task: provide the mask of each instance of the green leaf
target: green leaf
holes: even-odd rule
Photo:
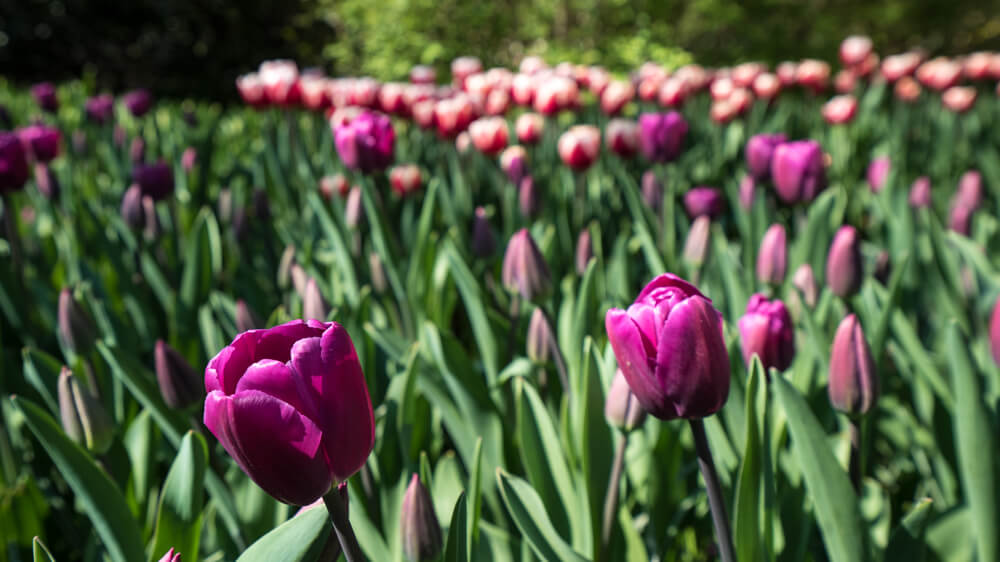
[[[734,543],[738,561],[751,562],[764,559],[764,554],[760,521],[760,508],[762,481],[760,431],[758,427],[759,416],[757,411],[761,382],[765,375],[760,359],[755,354],[751,364],[746,391],[746,418],[745,427],[746,431],[745,448],[736,487],[736,498],[734,504]],[[766,396],[766,386],[763,391]]]
[[[585,562],[585,558],[575,551],[559,536],[548,517],[545,506],[535,490],[524,480],[497,469],[497,479],[499,488],[503,501],[515,524],[536,555],[546,562]]]
[[[469,543],[469,520],[467,512],[467,498],[464,492],[459,495],[452,514],[447,543],[445,547],[444,558],[445,562],[467,562],[470,560]]]
[[[131,463],[131,479],[135,496],[140,505],[144,505],[150,486],[152,467],[155,463],[154,454],[155,445],[153,431],[152,421],[148,410],[142,410],[132,421],[125,433],[123,443]]]
[[[924,538],[927,521],[932,509],[932,499],[924,498],[915,504],[911,510],[903,519],[900,524],[893,532],[885,552],[887,556],[891,555],[892,559],[905,560],[909,562],[920,562],[924,559],[927,545]]]
[[[33,556],[33,562],[56,562],[55,560],[47,548],[37,536],[32,540]]]
[[[472,508],[470,525],[473,533],[473,540],[477,542],[479,535],[479,523],[481,515],[482,493],[482,472],[483,438],[478,436],[473,456],[474,460],[470,474],[470,492]]]
[[[317,505],[293,517],[254,542],[237,560],[241,562],[272,562],[278,560],[285,562],[311,562],[317,560],[329,540],[337,540],[332,532],[326,508],[322,505]]]
[[[356,307],[360,299],[357,278],[349,248],[341,234],[342,230],[328,211],[320,198],[315,191],[310,191],[307,195],[307,201],[317,216],[322,230],[333,247],[334,255],[337,260],[339,276],[344,285],[345,294],[348,304]]]
[[[488,381],[491,387],[496,384],[498,377],[496,339],[489,323],[483,297],[478,283],[457,250],[450,244],[447,251],[450,273],[455,282],[464,303],[478,348],[482,358]]]
[[[954,427],[960,474],[967,504],[970,508],[973,532],[977,547],[977,559],[983,561],[1000,559],[1000,544],[997,533],[999,521],[997,511],[996,434],[990,423],[990,413],[984,402],[978,373],[974,370],[968,354],[969,345],[959,332],[958,327],[953,323],[949,328],[948,337],[956,404]]]
[[[203,436],[189,430],[181,442],[178,453],[169,471],[161,494],[150,560],[157,561],[171,548],[182,554],[185,560],[198,561],[203,501],[204,479],[207,461],[207,445]]]
[[[39,393],[52,414],[57,416],[59,412],[58,397],[58,379],[63,363],[56,358],[42,351],[32,348],[23,348],[22,353],[23,369],[24,377]]]
[[[65,435],[55,420],[40,407],[28,400],[16,396],[11,398],[12,405],[24,415],[27,426],[41,443],[62,476],[73,491],[89,518],[112,560],[124,562],[132,562],[145,559],[141,530],[133,518],[123,495],[103,470],[99,468],[85,451]]]
[[[868,554],[862,539],[860,516],[856,496],[847,475],[838,463],[827,443],[827,437],[819,423],[798,391],[782,377],[773,377],[772,384],[787,416],[788,427],[793,441],[795,456],[804,476],[806,487],[813,499],[813,504],[820,530],[832,562],[856,562],[867,560]]]

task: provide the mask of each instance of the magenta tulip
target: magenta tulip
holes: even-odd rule
[[[828,391],[831,403],[836,410],[852,415],[864,415],[875,405],[879,395],[879,382],[872,354],[861,327],[855,315],[851,314],[841,322],[835,335],[830,359]]]
[[[54,113],[58,110],[59,104],[55,86],[49,82],[42,82],[32,86],[30,91],[39,107],[45,111],[50,113]]]
[[[346,123],[339,124],[334,128],[335,142],[338,154],[345,165],[349,168],[367,173],[383,170],[393,161],[395,134],[390,120],[387,116],[369,111],[364,111]]]
[[[747,143],[745,149],[745,154],[748,170],[755,180],[765,180],[770,176],[771,166],[771,161],[776,147],[787,140],[785,134],[759,134],[752,137]]]
[[[778,196],[786,203],[809,202],[826,187],[826,181],[822,150],[818,142],[807,140],[784,143],[776,148],[772,159],[771,170],[772,177]]]
[[[15,133],[0,132],[0,194],[16,191],[22,189],[29,176],[29,167],[22,142]]]
[[[764,283],[779,284],[783,282],[787,271],[787,236],[784,226],[775,223],[768,228],[761,243],[756,264],[757,279]]]
[[[519,293],[524,299],[529,300],[544,293],[549,289],[551,282],[551,276],[546,262],[539,249],[527,229],[523,229],[512,235],[505,252],[502,268],[502,283],[509,291]]]
[[[836,234],[829,250],[826,263],[826,281],[832,292],[839,297],[845,298],[851,296],[860,289],[863,275],[860,248],[860,242],[857,230],[851,226],[842,226]]]
[[[711,187],[700,186],[692,189],[687,192],[684,197],[684,203],[685,209],[690,218],[696,218],[700,216],[707,216],[713,219],[721,215],[724,207],[724,198],[719,190]]]
[[[688,124],[681,114],[675,111],[665,113],[645,113],[639,116],[639,142],[641,151],[647,159],[653,162],[669,162],[677,159],[681,152],[688,129]]]
[[[882,190],[888,177],[891,167],[891,162],[888,156],[881,156],[873,159],[867,170],[866,175],[867,180],[870,187],[873,192],[878,193]]]
[[[34,160],[45,163],[49,162],[59,154],[60,142],[60,132],[56,128],[43,125],[33,125],[19,130],[18,135],[28,152]]]
[[[782,301],[777,299],[769,300],[763,295],[759,293],[753,295],[748,303],[745,314],[738,323],[744,360],[748,366],[753,356],[757,355],[766,369],[774,368],[782,372],[792,363],[795,353],[794,330],[789,312]]]

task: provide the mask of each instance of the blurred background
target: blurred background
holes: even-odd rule
[[[295,58],[302,67],[319,66],[332,75],[370,75],[383,80],[403,79],[412,63],[432,64],[444,76],[450,59],[463,54],[477,55],[487,65],[514,65],[524,54],[540,54],[551,62],[601,63],[613,71],[627,72],[647,60],[670,64],[692,60],[714,66],[755,59],[773,64],[787,58],[813,57],[833,61],[841,38],[851,33],[869,34],[880,52],[893,53],[918,45],[934,54],[960,54],[982,49],[1000,50],[1000,14],[995,2],[966,0],[745,0],[502,0],[494,2],[470,2],[463,0],[250,0],[0,0],[0,74],[18,83],[83,78],[98,88],[116,91],[143,85],[160,95],[236,100],[235,77],[269,58]]]

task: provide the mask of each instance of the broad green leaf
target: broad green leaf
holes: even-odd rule
[[[745,450],[736,485],[736,498],[734,504],[734,543],[737,559],[746,562],[752,562],[764,559],[764,549],[761,543],[760,506],[762,487],[761,453],[768,454],[762,450],[758,425],[759,418],[757,408],[764,370],[759,358],[755,355],[751,363],[746,392]]]
[[[445,562],[469,562],[470,558],[469,545],[469,534],[467,507],[467,497],[463,492],[458,498],[453,511],[449,528],[448,537],[444,553],[444,558]]]
[[[207,447],[204,437],[192,431],[188,431],[182,440],[176,457],[167,475],[160,499],[156,526],[154,534],[152,550],[149,558],[151,562],[158,560],[171,548],[182,554],[184,560],[198,561],[203,502],[204,479],[207,461]]]
[[[831,562],[858,562],[867,560],[868,554],[863,541],[857,499],[848,477],[827,445],[827,437],[805,400],[783,377],[773,377],[772,384],[785,412],[795,455],[805,480],[806,486],[813,500],[813,507]]]
[[[481,355],[489,384],[492,388],[497,382],[498,374],[496,339],[490,326],[486,312],[485,302],[478,283],[457,250],[451,244],[446,251],[450,268],[450,273],[462,297],[479,351]]]
[[[478,541],[479,535],[479,524],[481,516],[482,492],[482,458],[483,442],[482,437],[478,437],[476,442],[475,451],[473,456],[474,460],[470,474],[470,491],[472,510],[470,514],[470,526],[472,530],[473,538],[473,542]]]
[[[915,504],[891,535],[889,544],[885,550],[886,560],[905,560],[909,562],[921,562],[925,559],[926,543],[924,536],[928,518],[931,514],[933,501],[929,498],[924,498]]]
[[[58,415],[59,411],[58,398],[58,379],[62,366],[62,362],[47,353],[27,346],[22,351],[23,371],[25,379],[37,390],[53,415]]]
[[[548,517],[546,508],[535,490],[524,480],[497,469],[497,480],[501,496],[507,509],[523,537],[530,545],[535,554],[545,562],[583,562],[587,559],[575,551],[559,536]]]
[[[259,539],[240,555],[237,560],[241,562],[271,562],[279,560],[286,562],[311,562],[316,561],[329,540],[337,540],[331,526],[325,506],[317,505],[293,517]]]
[[[337,260],[339,276],[344,285],[345,293],[349,305],[356,306],[360,299],[357,277],[354,267],[354,263],[347,244],[341,234],[342,230],[329,213],[316,192],[310,191],[307,195],[307,201],[312,208],[318,219],[322,230],[331,244]]]
[[[73,491],[92,523],[111,559],[115,561],[132,562],[145,559],[141,530],[133,518],[123,495],[103,470],[99,468],[85,451],[65,435],[56,421],[41,408],[28,400],[16,396],[11,399],[13,405],[24,417],[27,425],[49,455],[62,476]]]

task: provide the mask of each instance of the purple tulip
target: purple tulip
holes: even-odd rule
[[[756,187],[756,182],[753,177],[749,175],[744,175],[740,182],[738,196],[740,205],[743,210],[748,211],[752,208],[755,197]]]
[[[138,184],[134,184],[125,191],[122,199],[121,208],[121,216],[126,225],[135,230],[141,229],[145,224],[145,214],[142,203],[143,195],[141,188]]]
[[[57,200],[61,191],[60,185],[56,176],[48,165],[42,162],[37,162],[34,167],[35,175],[35,183],[38,190],[45,197],[49,200]]]
[[[594,257],[592,237],[590,233],[589,229],[584,229],[579,233],[575,251],[575,267],[578,275],[583,276],[585,273],[590,262]]]
[[[857,231],[853,226],[845,225],[840,228],[836,234],[829,250],[826,263],[826,281],[832,292],[836,295],[845,298],[857,292],[860,288],[863,274],[859,240]]]
[[[684,205],[688,215],[693,219],[703,215],[713,219],[718,217],[722,213],[724,206],[724,200],[721,192],[716,188],[702,186],[693,188],[686,193],[684,197]]]
[[[152,107],[152,97],[149,91],[144,89],[139,89],[128,92],[122,96],[122,101],[125,106],[132,115],[137,118],[141,117],[147,113]]]
[[[154,358],[156,378],[163,398],[167,405],[175,409],[183,409],[199,401],[203,396],[198,374],[190,364],[179,352],[162,340],[157,340],[154,350]]]
[[[784,143],[775,148],[771,168],[772,179],[779,197],[786,203],[809,202],[826,187],[826,180],[822,149],[817,141],[803,140]]]
[[[764,283],[777,284],[783,283],[787,269],[787,238],[785,228],[779,224],[773,224],[767,230],[762,240],[758,254],[756,265],[757,279]]]
[[[55,86],[49,82],[42,82],[32,86],[30,91],[39,107],[45,111],[51,113],[55,113],[58,109],[59,105]]]
[[[971,231],[971,222],[975,209],[958,204],[952,207],[949,214],[949,229],[964,236],[969,236]]]
[[[605,324],[609,339],[622,372],[643,408],[655,417],[666,420],[678,418],[694,419],[712,415],[722,407],[728,396],[730,381],[729,358],[724,341],[721,316],[709,300],[694,286],[673,274],[665,273],[652,280],[640,293],[628,310],[612,309],[606,314]]]
[[[606,398],[605,407],[605,416],[609,424],[623,431],[628,432],[642,425],[647,415],[630,388],[621,370],[617,369]]]
[[[688,124],[680,113],[673,111],[666,113],[645,113],[639,116],[639,144],[644,157],[653,162],[669,162],[674,160],[680,155],[688,129]]]
[[[17,134],[8,132],[0,132],[0,195],[22,189],[29,176],[29,168],[23,145]]]
[[[891,167],[891,162],[888,156],[880,156],[871,161],[867,169],[866,176],[868,182],[871,189],[874,193],[879,193],[883,188],[888,177]]]
[[[748,366],[754,354],[759,357],[765,369],[774,368],[782,372],[790,366],[795,354],[794,331],[790,315],[784,303],[779,299],[769,300],[763,295],[758,293],[753,295],[748,303],[745,315],[738,322],[744,360]]]
[[[206,397],[204,423],[249,477],[268,493],[280,501],[295,505],[307,505],[326,494],[333,484],[346,480],[363,466],[374,445],[374,421],[372,407],[362,369],[350,337],[342,326],[334,322],[296,320],[267,330],[252,330],[241,334],[209,362],[205,372]]]
[[[391,121],[387,116],[366,110],[348,122],[337,126],[334,131],[336,148],[341,159],[348,168],[368,173],[384,169],[393,162],[395,136]]]
[[[759,181],[765,180],[770,176],[771,170],[771,161],[776,147],[780,144],[786,142],[786,135],[780,134],[759,134],[752,137],[747,143],[745,149],[745,155],[748,169],[752,177]]]
[[[85,103],[85,112],[89,120],[99,124],[103,124],[109,121],[113,115],[113,110],[114,98],[109,94],[101,94],[88,99]]]
[[[161,161],[157,163],[148,165],[141,164],[137,164],[133,171],[133,179],[139,186],[144,196],[149,196],[155,201],[163,200],[169,197],[174,191],[174,179],[172,167]]]
[[[519,208],[522,215],[527,218],[534,217],[539,211],[540,204],[539,195],[532,176],[528,175],[523,178],[518,186],[518,198]]]
[[[855,315],[851,314],[841,322],[835,335],[830,358],[828,392],[831,403],[836,410],[853,415],[864,415],[875,405],[879,395],[879,381],[871,351],[864,335],[862,328]]]
[[[973,211],[978,209],[982,201],[982,181],[981,174],[977,171],[971,170],[964,173],[960,180],[954,197],[953,204],[956,207],[961,206]]]
[[[494,252],[496,248],[496,238],[490,225],[486,210],[482,207],[475,208],[475,216],[473,225],[472,242],[472,248],[473,254],[480,258],[485,258],[491,256]]]
[[[43,125],[33,125],[19,130],[17,134],[27,149],[29,154],[38,162],[49,162],[59,154],[60,140],[60,132],[56,128]]]
[[[932,202],[931,185],[930,179],[926,176],[921,176],[915,180],[911,187],[908,201],[910,206],[915,209],[926,208],[930,206]]]
[[[643,175],[641,189],[643,202],[655,212],[659,214],[663,199],[663,187],[653,170],[647,170]]]
[[[407,559],[413,562],[436,560],[443,547],[442,533],[429,492],[415,473],[411,479],[403,498],[401,509],[400,534],[404,553]]]
[[[546,292],[550,285],[550,273],[546,262],[539,249],[527,229],[522,229],[512,236],[505,251],[502,268],[502,283],[509,291],[518,293],[526,300],[531,300],[535,297]]]

